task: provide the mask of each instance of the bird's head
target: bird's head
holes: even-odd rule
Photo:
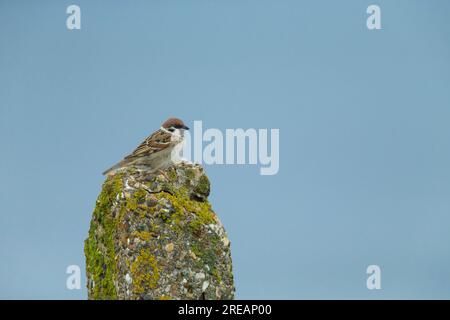
[[[177,136],[183,136],[185,131],[190,129],[185,125],[183,121],[177,118],[169,118],[169,119],[165,121],[162,125],[163,126],[161,127]]]

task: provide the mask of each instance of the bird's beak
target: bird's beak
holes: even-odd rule
[[[184,125],[183,128],[183,129],[188,130],[189,130],[189,127],[188,127]]]

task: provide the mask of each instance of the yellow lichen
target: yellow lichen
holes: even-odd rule
[[[158,281],[160,276],[155,257],[151,255],[148,251],[142,249],[139,255],[136,259],[131,265],[130,271],[132,275],[134,291],[136,294],[140,294],[146,292],[147,290],[156,288]]]
[[[122,179],[123,175],[117,174],[107,179],[103,185],[102,190],[97,200],[88,236],[85,242],[86,267],[91,279],[96,284],[91,289],[89,298],[94,299],[113,299],[117,298],[117,294],[114,282],[116,275],[115,255],[114,244],[114,235],[116,231],[122,210],[120,208],[118,217],[113,217],[111,211],[118,196],[122,191],[123,184]],[[96,230],[102,230],[101,234]],[[96,220],[98,225],[94,223]]]
[[[143,241],[149,241],[152,237],[153,234],[147,231],[134,231],[132,234],[132,236],[136,237]]]
[[[165,199],[169,200],[173,207],[175,211],[172,215],[170,221],[174,223],[175,226],[178,226],[181,221],[186,218],[186,212],[192,213],[194,216],[191,220],[189,224],[190,227],[195,230],[198,230],[204,225],[210,224],[215,222],[214,213],[212,212],[210,204],[207,202],[198,201],[190,199],[186,188],[184,186],[172,194],[163,191],[156,195],[157,199]]]
[[[133,196],[137,203],[143,203],[145,200],[147,195],[147,191],[143,189],[138,189],[134,192]]]

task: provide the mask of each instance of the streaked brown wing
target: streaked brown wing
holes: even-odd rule
[[[173,144],[171,141],[171,134],[165,132],[161,130],[158,130],[148,137],[129,155],[124,158],[127,159],[145,156],[149,156],[154,153],[159,152],[173,146]]]

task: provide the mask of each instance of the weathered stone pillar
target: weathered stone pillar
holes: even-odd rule
[[[85,247],[88,295],[89,299],[234,299],[234,288],[230,247],[230,242],[222,225],[207,199],[210,189],[210,182],[199,165],[180,164],[165,171],[157,176],[131,170],[117,174],[106,179],[98,198],[92,218],[88,237],[85,242]]]

